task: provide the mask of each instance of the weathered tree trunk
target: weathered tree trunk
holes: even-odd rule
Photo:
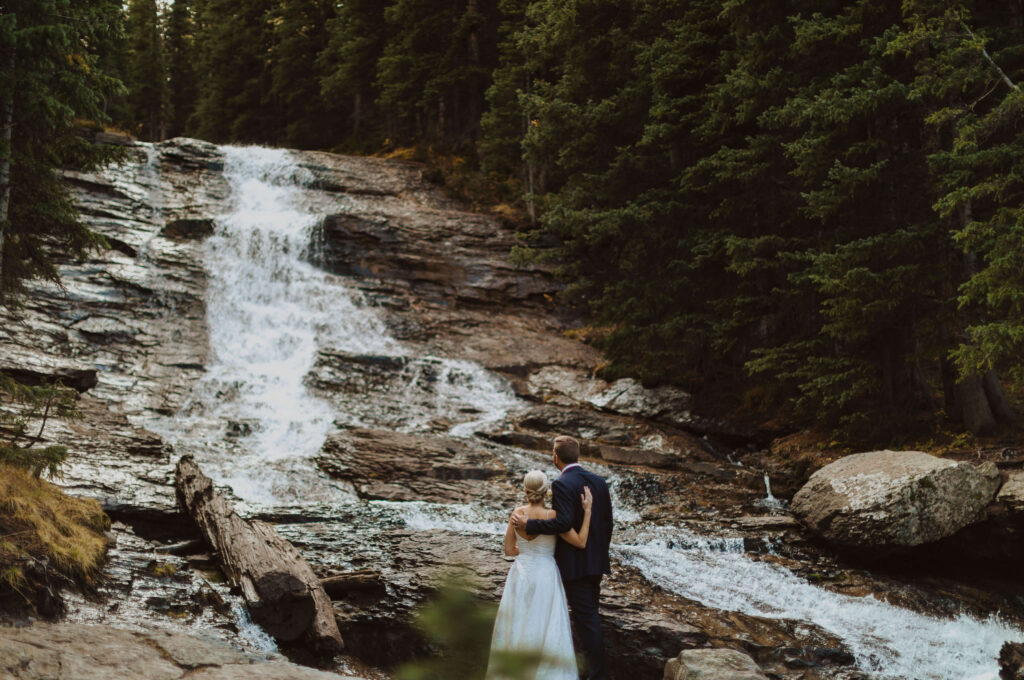
[[[352,136],[357,139],[360,133],[362,117],[362,93],[355,93],[353,100],[353,112],[351,117],[352,123]]]
[[[383,592],[385,588],[380,574],[372,570],[360,570],[351,572],[329,576],[320,580],[321,585],[331,599],[344,599],[347,595],[357,592],[369,592],[378,591]]]
[[[1016,416],[1013,410],[1010,406],[1001,387],[997,372],[994,369],[985,374],[982,380],[984,390],[988,400],[991,409],[997,420],[1006,424],[1016,424]]]
[[[957,375],[956,367],[952,360],[944,357],[940,362],[940,369],[943,387],[945,412],[950,419],[958,422],[962,421],[962,409],[960,404],[956,381]]]
[[[14,106],[14,82],[16,75],[16,41],[17,37],[16,14],[9,18],[12,24],[11,33],[0,48],[0,72],[6,76],[3,83],[5,91],[0,108],[0,139],[2,139],[2,156],[0,156],[0,293],[3,289],[4,271],[4,251],[11,192],[11,170]]]
[[[179,500],[186,512],[190,514],[217,555],[219,562],[228,578],[241,589],[254,621],[280,642],[301,641],[319,655],[330,656],[342,650],[343,644],[328,597],[318,579],[296,549],[267,523],[241,519],[225,499],[215,491],[212,481],[202,473],[192,456],[183,456],[176,467],[176,484]]]
[[[1010,407],[996,403],[1003,395],[994,370],[985,375],[975,373],[960,377],[957,386],[957,395],[962,411],[964,426],[971,432],[978,435],[989,434],[996,430],[998,412],[1004,408],[1008,413]],[[974,252],[968,251],[962,254],[964,280],[968,280],[977,273],[977,256]],[[961,210],[960,221],[961,228],[965,228],[973,219],[971,202],[967,201]],[[969,326],[970,314],[965,320],[964,326]],[[962,330],[960,336],[967,337]]]
[[[984,389],[981,376],[974,374],[963,377],[957,385],[958,399],[962,408],[964,426],[971,432],[979,435],[988,434],[994,431],[997,424]]]

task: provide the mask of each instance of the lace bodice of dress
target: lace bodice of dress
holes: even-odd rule
[[[532,540],[525,540],[521,536],[517,542],[520,557],[549,556],[553,556],[557,539],[555,535],[538,535]]]

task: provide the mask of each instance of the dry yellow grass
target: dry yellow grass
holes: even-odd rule
[[[26,471],[0,464],[0,584],[20,590],[25,581],[21,566],[27,558],[47,558],[50,566],[65,575],[89,583],[103,564],[107,543],[104,533],[109,527],[109,520],[96,501],[68,496],[53,484],[35,478]]]

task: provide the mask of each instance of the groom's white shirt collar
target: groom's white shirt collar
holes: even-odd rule
[[[561,474],[565,474],[565,472],[574,467],[579,467],[581,466],[577,463],[570,463],[562,468],[561,473]]]

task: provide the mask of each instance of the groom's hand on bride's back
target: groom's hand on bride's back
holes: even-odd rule
[[[525,527],[527,519],[525,513],[521,513],[518,509],[513,512],[511,516],[511,520],[513,524],[517,529],[521,529]]]

